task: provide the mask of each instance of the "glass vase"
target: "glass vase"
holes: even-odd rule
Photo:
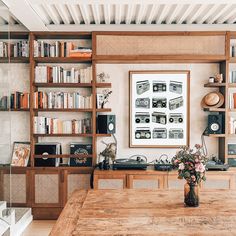
[[[184,202],[186,207],[198,207],[199,205],[199,188],[198,184],[194,183],[189,183],[187,182],[184,186]]]

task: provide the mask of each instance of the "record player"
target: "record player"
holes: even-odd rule
[[[144,156],[133,156],[129,158],[125,158],[117,159],[113,162],[113,170],[146,170],[148,165],[147,160],[148,159]]]

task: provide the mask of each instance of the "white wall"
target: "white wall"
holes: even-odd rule
[[[116,127],[117,129],[116,136],[118,140],[118,153],[117,158],[126,158],[135,154],[142,154],[147,156],[149,161],[155,159],[164,153],[169,155],[170,158],[176,153],[176,149],[139,148],[129,148],[129,70],[190,70],[190,147],[197,143],[201,143],[201,135],[207,125],[207,117],[208,113],[202,110],[200,104],[202,98],[207,92],[213,89],[204,88],[204,84],[208,81],[209,76],[212,76],[220,70],[218,64],[207,64],[101,64],[97,65],[97,73],[104,72],[109,74],[113,92],[111,97],[110,102],[107,106],[112,108],[112,114],[116,114]],[[205,137],[209,154],[218,154],[218,139]],[[97,143],[98,149],[98,153],[103,150],[105,146],[101,143],[101,139],[107,142],[112,142],[113,138],[99,138]]]

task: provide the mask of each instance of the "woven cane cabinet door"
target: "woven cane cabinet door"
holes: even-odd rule
[[[15,169],[11,169],[11,174],[9,169],[1,170],[1,180],[0,201],[6,201],[14,206],[16,205],[19,206],[27,206],[28,203],[29,205],[29,198],[28,200],[29,194],[29,182],[28,173],[24,168],[18,169],[19,168]]]
[[[61,194],[61,187],[63,180],[63,173],[62,173],[58,170],[34,170],[32,175],[33,187],[34,185],[33,192],[33,206],[36,207],[60,207],[62,202],[61,200],[62,198],[60,192]]]
[[[64,206],[65,204],[71,195],[75,190],[86,190],[90,189],[90,182],[91,174],[87,173],[81,173],[81,171],[79,170],[65,170],[64,175],[64,197]]]

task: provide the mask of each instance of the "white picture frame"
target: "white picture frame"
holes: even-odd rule
[[[130,140],[129,147],[145,147],[168,148],[178,148],[182,146],[189,146],[189,113],[190,115],[189,97],[190,87],[189,89],[190,71],[129,71],[130,83]]]

